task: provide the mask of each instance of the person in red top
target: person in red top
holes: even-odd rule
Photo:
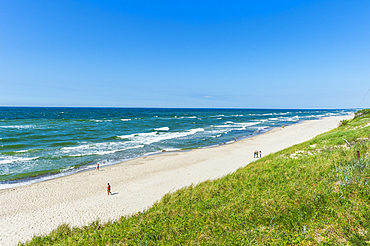
[[[112,195],[111,191],[111,187],[109,183],[108,182],[107,190],[108,196],[109,194]]]

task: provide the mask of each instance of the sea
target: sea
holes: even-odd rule
[[[207,148],[230,143],[245,138],[264,133],[274,128],[298,123],[307,120],[317,120],[324,117],[345,115],[356,111],[351,109],[312,110],[282,109],[216,109],[204,108],[200,109],[148,108],[129,108],[33,107],[0,107],[0,190],[33,183],[55,178],[94,168],[98,164],[102,167],[112,165],[143,156],[157,154],[170,151],[185,151],[198,148]]]

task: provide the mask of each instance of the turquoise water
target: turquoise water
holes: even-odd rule
[[[289,110],[233,109],[159,109],[137,108],[58,108],[0,107],[0,189],[26,184],[69,174],[94,167],[98,163],[102,166],[115,164],[127,160],[150,154],[159,153],[163,151],[171,151],[207,147],[227,143],[237,138],[242,138],[265,132],[274,127],[293,124],[305,120],[318,119],[324,117],[347,114],[355,110]]]

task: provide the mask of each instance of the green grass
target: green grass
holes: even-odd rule
[[[370,115],[366,111],[358,113],[354,119],[346,122],[337,128],[306,142],[267,156],[218,180],[208,181],[165,195],[159,202],[143,213],[129,217],[123,217],[119,220],[102,225],[98,221],[84,228],[71,228],[64,224],[47,236],[34,238],[25,245],[370,245],[370,165],[369,161]],[[361,155],[360,161],[357,158],[357,150]]]

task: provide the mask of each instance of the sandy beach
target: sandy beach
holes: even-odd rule
[[[165,194],[186,186],[207,180],[221,177],[249,164],[256,160],[253,156],[254,150],[261,150],[263,156],[305,141],[337,127],[340,121],[344,119],[351,119],[353,115],[324,118],[320,120],[307,121],[283,128],[276,128],[266,133],[232,143],[211,148],[198,149],[180,152],[167,152],[160,154],[143,157],[111,166],[101,168],[100,171],[92,170],[34,184],[10,189],[0,190],[0,245],[12,245],[29,240],[34,236],[47,234],[60,225],[65,223],[71,226],[83,226],[97,220],[104,222],[142,211],[148,208]],[[113,196],[108,196],[106,190],[107,183],[111,183]]]

